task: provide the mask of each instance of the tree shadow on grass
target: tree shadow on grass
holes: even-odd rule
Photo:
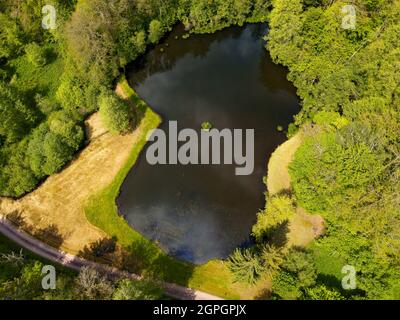
[[[254,299],[257,300],[270,300],[272,294],[271,289],[267,288],[263,288],[255,295]]]
[[[288,241],[289,225],[289,221],[285,221],[285,222],[279,224],[270,229],[269,228],[268,234],[263,235],[262,243],[266,242],[270,244],[274,245],[279,248],[283,248],[287,245]]]
[[[52,63],[56,61],[58,57],[57,53],[56,52],[53,48],[45,48],[45,52],[46,62],[47,65]]]
[[[354,295],[361,296],[365,296],[365,292],[364,291],[360,289],[348,290],[343,289],[342,283],[340,279],[335,276],[326,274],[319,274],[317,278],[317,283],[323,283],[326,287],[330,289],[334,289],[341,293],[344,297],[349,298]]]
[[[114,256],[117,250],[116,239],[112,238],[105,237],[89,244],[85,246],[82,250],[79,251],[77,255],[82,258],[95,261],[101,263],[111,264],[112,266],[114,260]]]
[[[27,222],[25,218],[20,211],[14,211],[6,215],[7,220],[16,227],[21,230],[35,238],[57,249],[61,249],[60,248],[64,242],[64,236],[60,232],[56,225],[52,224],[44,228],[35,228]]]
[[[291,189],[283,189],[281,190],[272,196],[275,197],[282,197],[286,196],[291,198],[292,197],[294,196],[293,190]]]
[[[78,254],[78,256],[86,259],[111,266],[143,277],[149,279],[154,282],[166,282],[175,283],[184,286],[188,286],[193,273],[194,265],[176,260],[163,252],[152,243],[146,239],[139,239],[126,248],[124,248],[117,244],[117,238],[103,238],[84,247]],[[193,298],[189,295],[193,294],[190,290],[184,293],[189,298]]]
[[[128,250],[130,259],[136,261],[136,265],[139,265],[141,269],[141,273],[147,277],[161,281],[166,281],[176,283],[187,286],[194,270],[194,265],[180,261],[168,255],[158,248],[153,243],[146,239],[141,239],[131,244]]]
[[[141,122],[144,118],[146,112],[148,108],[147,104],[137,96],[133,96],[126,100],[127,104],[131,107],[132,116],[131,121],[131,132],[138,128]]]
[[[53,224],[45,228],[37,230],[33,234],[34,237],[44,242],[57,249],[60,249],[64,241],[63,235],[60,233],[58,227]]]
[[[16,227],[23,229],[25,231],[30,233],[31,229],[31,226],[27,223],[25,218],[20,211],[12,211],[6,215],[7,220]]]

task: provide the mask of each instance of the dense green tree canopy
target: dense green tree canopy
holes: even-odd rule
[[[133,112],[131,108],[123,101],[114,94],[103,94],[100,100],[99,105],[100,103],[99,112],[102,120],[106,127],[113,133],[126,133],[132,128],[133,118]]]
[[[325,238],[318,240],[313,259],[318,260],[319,252],[328,252],[339,261],[353,265],[357,270],[358,288],[362,291],[346,293],[346,297],[397,298],[400,279],[399,261],[400,243],[400,207],[397,194],[399,183],[399,115],[400,1],[353,1],[358,16],[355,30],[342,29],[342,11],[345,1],[328,1],[274,0],[270,20],[271,31],[268,36],[268,47],[274,60],[289,67],[289,79],[293,81],[303,102],[303,109],[296,118],[296,124],[301,127],[305,137],[290,167],[295,202],[310,213],[323,215],[329,231]],[[299,298],[313,298],[317,293],[331,298],[336,297],[338,288],[332,288],[330,283],[322,283],[304,290],[294,285],[293,275],[283,272],[278,274],[275,281],[278,295]]]
[[[129,107],[112,93],[113,83],[126,65],[144,53],[148,45],[156,44],[179,20],[185,25],[188,33],[208,33],[233,25],[241,25],[247,22],[269,22],[269,33],[266,37],[268,49],[274,61],[287,67],[289,80],[293,82],[302,101],[302,108],[289,132],[300,130],[305,137],[291,164],[292,193],[267,198],[267,208],[260,213],[253,231],[257,242],[254,248],[236,251],[228,263],[237,280],[253,285],[267,273],[272,279],[275,298],[310,299],[324,297],[328,299],[357,298],[399,298],[400,286],[400,137],[400,0],[353,0],[357,16],[355,29],[344,29],[342,25],[344,0],[90,0],[48,1],[57,8],[57,30],[42,30],[42,2],[32,0],[0,0],[0,195],[18,197],[34,189],[41,180],[63,168],[84,144],[83,119],[98,109],[104,122],[111,131],[123,133],[129,130],[135,120]],[[268,242],[280,225],[284,225],[296,214],[298,207],[324,217],[328,232],[307,250],[274,248]],[[360,290],[354,292],[342,292],[337,283],[330,283],[324,276],[328,262],[355,265]],[[29,264],[11,283],[10,292],[13,297],[32,297],[36,291],[34,285],[15,289],[21,282],[33,281],[39,267],[35,264]],[[87,297],[111,298],[113,293],[109,284],[89,272],[97,287],[87,288],[78,282],[78,294]],[[123,282],[115,294],[118,298],[143,296],[142,289],[134,283]],[[329,274],[337,281],[341,275]],[[321,262],[322,255],[327,262]]]

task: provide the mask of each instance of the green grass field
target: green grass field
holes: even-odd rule
[[[342,267],[346,264],[342,257],[334,254],[322,245],[318,243],[314,243],[310,248],[315,258],[316,267],[320,276],[325,277],[325,282],[337,289],[341,289],[340,285],[343,274],[341,273]]]

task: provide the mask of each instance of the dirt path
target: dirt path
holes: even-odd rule
[[[81,268],[86,267],[92,268],[111,277],[122,277],[140,280],[140,276],[126,272],[87,260],[81,258],[58,250],[45,244],[23,232],[15,228],[4,216],[0,215],[0,232],[5,236],[15,242],[22,247],[50,261],[57,263],[74,270],[79,271]],[[221,298],[208,294],[204,292],[165,282],[164,287],[166,294],[174,298],[182,300],[222,300]]]

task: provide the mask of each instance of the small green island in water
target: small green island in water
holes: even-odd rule
[[[204,121],[201,125],[201,129],[207,131],[211,130],[213,127],[213,126],[210,122],[206,121],[205,123]]]

